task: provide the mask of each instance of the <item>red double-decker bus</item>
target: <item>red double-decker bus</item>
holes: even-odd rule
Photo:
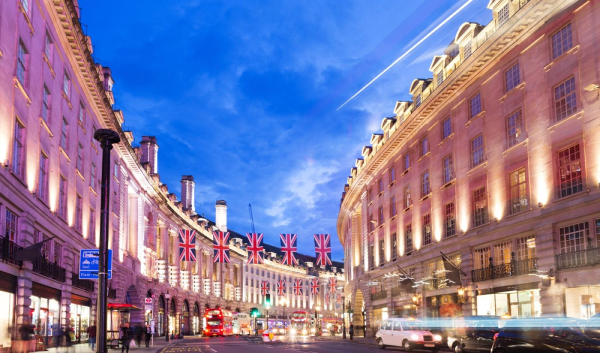
[[[300,335],[304,336],[315,335],[314,319],[313,315],[306,311],[294,311],[291,316],[290,325],[290,329],[289,331],[291,335]]]
[[[233,335],[233,321],[232,323],[233,316],[231,311],[218,308],[213,308],[211,309],[206,309],[205,315],[206,325],[204,332],[205,336],[229,336]]]

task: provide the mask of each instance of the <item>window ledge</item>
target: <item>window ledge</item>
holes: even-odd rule
[[[378,225],[377,229],[381,229],[385,224],[385,221],[382,221],[380,225]]]
[[[480,225],[477,226],[470,229],[469,230],[469,231],[473,231],[477,230],[481,228],[483,228],[490,225],[490,221],[488,219],[484,224]]]
[[[23,95],[27,102],[27,105],[30,106],[32,102],[29,96],[25,90],[25,89],[21,83],[16,76],[13,77],[14,83],[15,85]]]
[[[446,183],[440,187],[440,190],[446,189],[447,188],[451,186],[451,185],[456,183],[456,178],[453,178],[452,180]]]
[[[80,177],[81,177],[82,180],[86,180],[85,179],[81,172],[77,169],[76,170],[76,174]]]
[[[429,193],[423,196],[419,201],[422,201],[420,202],[427,200],[429,197],[430,199],[431,193],[430,191]]]
[[[520,146],[526,146],[528,143],[528,138],[529,137],[525,138],[521,141],[512,146],[507,148],[506,150],[502,152],[502,155],[505,157],[512,151],[517,149]]]
[[[517,218],[520,215],[522,215],[533,210],[533,205],[531,204],[529,204],[529,208],[526,209],[512,214],[508,214],[502,219],[499,221],[505,221],[513,218]],[[529,200],[528,201],[529,203]]]
[[[443,241],[449,239],[451,239],[457,236],[457,235],[456,231],[455,234],[447,236],[445,236],[440,240]]]
[[[409,206],[405,208],[404,207],[403,213],[404,213],[412,209],[412,205]]]
[[[90,191],[96,196],[98,195],[98,194],[92,186],[89,186]]]
[[[395,180],[391,182],[388,186],[388,188],[390,188],[395,185]]]
[[[19,176],[14,173],[11,168],[10,173],[22,186],[24,186],[27,190],[28,188],[28,186],[26,182]]]
[[[410,167],[404,171],[401,175],[402,176],[403,176],[409,172],[411,168]]]
[[[545,72],[549,72],[556,63],[564,58],[570,54],[574,54],[578,52],[579,50],[580,45],[579,44],[574,46],[570,49],[555,59],[545,66],[544,67]]]
[[[99,152],[98,149],[93,140],[91,142],[91,146],[96,152],[97,153]]]
[[[46,121],[41,117],[40,118],[40,124],[48,133],[51,138],[54,137],[54,136],[49,127]]]
[[[504,95],[499,99],[500,103],[504,103],[504,102],[509,96],[518,91],[524,89],[525,85],[525,81],[522,81],[521,83],[516,86]]]
[[[50,62],[50,61],[45,52],[42,53],[43,59],[47,64],[51,72],[53,78],[57,77],[56,76],[55,72]]]
[[[396,214],[392,216],[391,216],[389,220],[390,222],[397,218],[397,214]]]
[[[561,197],[559,197],[552,201],[552,203],[557,204],[569,199],[574,198],[585,195],[587,195],[589,189],[583,189],[583,190],[573,194],[567,196]],[[586,185],[584,181],[582,184],[582,187]]]
[[[24,16],[30,30],[31,36],[33,36],[35,32],[30,19],[21,2],[19,0],[18,4],[19,10],[23,15]]]
[[[381,191],[379,192],[377,197],[379,197],[383,195],[384,191]]]
[[[81,128],[84,133],[84,135],[87,134],[87,131],[84,126],[82,121],[80,120],[78,120],[78,124]]]
[[[60,146],[59,147],[59,152],[64,155],[64,156],[70,164],[71,160],[70,157],[69,157],[64,149]]]
[[[431,154],[431,151],[428,151],[427,153],[422,156],[418,159],[418,163],[420,163],[420,162]]]
[[[561,120],[548,127],[549,132],[554,132],[558,126],[568,121],[574,120],[578,120],[582,118],[584,112],[583,108],[577,112],[573,114],[568,117],[564,118]]]
[[[448,140],[453,139],[455,135],[453,131],[452,133],[442,140],[438,145],[440,148],[444,143],[444,142]]]
[[[64,91],[63,89],[61,92],[62,97],[63,97],[66,101],[69,106],[70,110],[72,110],[72,108],[73,108],[71,103],[70,100],[67,95]]]
[[[373,204],[373,200],[372,200],[368,202],[368,206],[371,206]]]
[[[469,176],[479,169],[482,168],[486,169],[488,162],[486,159],[485,161],[476,166],[471,168],[467,173]]]
[[[475,116],[470,119],[465,123],[465,127],[467,127],[468,128],[471,123],[477,119],[481,117],[485,116],[485,110],[483,110]]]

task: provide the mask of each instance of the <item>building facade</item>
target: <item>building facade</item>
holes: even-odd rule
[[[287,288],[285,306],[276,295],[271,315],[284,315],[284,311],[302,308],[310,310],[320,304],[328,316],[340,311],[333,302],[327,306],[324,286],[331,276],[344,283],[343,264],[337,262],[333,268],[316,269],[310,266],[314,258],[302,255],[300,266],[284,266],[279,264],[280,253],[274,248],[263,265],[247,265],[246,237],[232,231],[231,264],[213,263],[212,230],[227,231],[227,205],[225,201],[216,201],[215,220],[211,221],[194,211],[194,176],[181,176],[181,201],[161,182],[158,165],[158,140],[152,136],[144,136],[139,144],[134,144],[132,131],[123,131],[124,114],[114,108],[113,79],[110,69],[93,62],[91,39],[82,32],[76,0],[8,0],[0,2],[0,226],[2,231],[0,243],[0,301],[11,304],[0,308],[0,347],[9,347],[19,325],[33,323],[40,344],[48,343],[57,326],[72,326],[78,339],[87,340],[86,327],[96,320],[97,281],[80,279],[78,274],[79,250],[97,248],[99,243],[101,150],[93,135],[97,129],[106,128],[117,131],[122,140],[111,151],[109,246],[113,251],[113,273],[109,285],[109,326],[114,329],[126,319],[134,323],[152,323],[157,334],[201,332],[203,308],[218,306],[245,311],[262,303],[258,282],[265,280],[273,284],[271,294],[275,293],[275,280],[301,279],[307,288],[309,279],[319,277],[323,286],[320,296],[306,294],[299,299]],[[197,262],[179,261],[179,245],[178,234],[180,229],[194,229],[197,234]],[[32,262],[15,261],[16,250],[44,240],[43,257]]]
[[[560,315],[585,318],[600,310],[600,187],[599,132],[600,40],[597,36],[600,1],[491,0],[487,8],[493,12],[493,20],[485,26],[475,23],[464,23],[458,30],[454,40],[443,54],[434,57],[431,64],[432,79],[414,79],[409,90],[413,100],[395,103],[394,116],[382,120],[381,133],[375,133],[352,169],[343,193],[337,227],[339,238],[345,249],[347,284],[345,294],[350,300],[355,325],[367,325],[367,335],[373,334],[379,322],[388,315],[431,317],[470,315],[505,315],[513,317]],[[441,252],[462,272],[460,282],[449,281]],[[415,280],[406,286],[408,277]]]

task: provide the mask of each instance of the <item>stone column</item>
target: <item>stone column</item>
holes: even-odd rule
[[[31,323],[31,311],[30,307],[31,303],[32,287],[32,275],[33,263],[28,261],[23,261],[23,264],[19,271],[17,282],[16,304],[15,313],[17,327],[26,323]],[[25,247],[32,245],[35,241],[33,224],[35,219],[32,215],[24,211],[19,220],[19,233],[18,235],[19,245]]]
[[[559,273],[555,273],[555,278],[551,279],[549,286],[541,286],[540,295],[541,313],[544,315],[562,315],[567,312],[564,306],[565,284],[560,280],[564,277]],[[553,235],[551,224],[547,224],[537,231],[535,240],[536,246],[536,255],[538,258],[538,269],[541,271],[548,271],[551,269],[556,269],[555,256],[555,248],[559,248],[558,244],[555,245],[555,239]]]

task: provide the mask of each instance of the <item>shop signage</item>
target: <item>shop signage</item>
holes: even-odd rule
[[[99,265],[99,249],[81,249],[80,252],[79,275],[79,279],[98,279]],[[112,250],[108,248],[108,262],[107,266],[108,274],[108,279],[112,279]]]
[[[152,298],[145,298],[145,304],[152,304],[153,300],[152,302]]]

